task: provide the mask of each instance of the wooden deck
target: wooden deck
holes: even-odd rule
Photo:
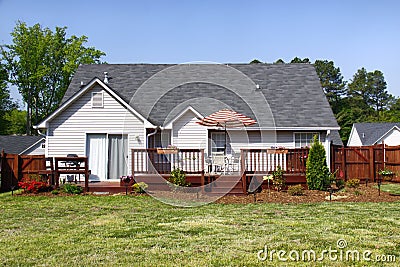
[[[238,173],[236,174],[230,174],[226,175],[218,174],[205,174],[205,183],[204,187],[201,187],[201,175],[187,175],[187,182],[191,183],[191,188],[199,188],[199,192],[206,194],[220,194],[239,195],[243,195],[247,193],[247,188],[243,189],[242,175]],[[170,175],[141,174],[136,176],[135,177],[135,182],[144,182],[149,186],[147,190],[151,191],[166,191],[171,190],[166,181],[169,176]],[[103,181],[101,182],[88,182],[88,192],[102,192],[111,194],[120,193],[125,193],[128,188],[128,194],[131,191],[131,186],[126,187],[119,182],[112,181],[112,182]],[[301,184],[306,185],[306,180],[304,174],[285,174],[286,182],[287,185]],[[260,184],[262,181],[262,188],[267,190],[267,182],[262,180],[262,179],[265,174],[247,174],[247,184],[250,184],[252,178],[254,177]],[[83,187],[86,185],[82,182],[76,184]]]

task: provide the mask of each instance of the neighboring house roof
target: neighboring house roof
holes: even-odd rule
[[[334,145],[338,145],[343,146],[343,142],[342,141],[338,130],[334,130],[332,131],[331,132],[331,140]]]
[[[45,140],[45,138],[41,136],[17,136],[11,135],[13,136],[0,136],[0,151],[4,151],[5,153],[12,154],[22,154],[34,146],[41,142]]]
[[[204,116],[208,115],[223,108],[227,107],[257,120],[261,126],[270,125],[271,118],[254,117],[253,109],[266,109],[265,103],[257,100],[264,97],[268,103],[274,119],[274,127],[283,128],[294,128],[299,127],[335,129],[340,129],[322,89],[313,64],[229,64],[227,65],[248,76],[254,84],[259,84],[259,89],[248,87],[240,92],[247,95],[248,99],[244,99],[232,90],[221,85],[204,82],[201,78],[204,73],[200,71],[192,72],[191,77],[194,82],[187,83],[175,86],[174,79],[163,79],[158,81],[160,87],[171,89],[163,95],[157,90],[148,90],[144,96],[131,102],[133,96],[141,86],[157,73],[178,65],[164,64],[98,64],[96,65],[81,65],[76,72],[66,92],[62,102],[65,102],[80,90],[82,84],[86,85],[95,77],[103,77],[104,71],[108,73],[109,79],[108,86],[127,103],[154,125],[166,125],[174,116],[179,114],[190,106]],[[232,71],[229,75],[221,79],[235,87],[235,75]]]
[[[363,146],[373,145],[381,139],[390,131],[394,128],[396,127],[400,130],[400,122],[396,123],[381,123],[378,122],[374,123],[354,123],[353,126],[350,136],[351,139],[355,131],[354,132],[355,129],[360,139]],[[350,138],[349,141],[350,143]]]

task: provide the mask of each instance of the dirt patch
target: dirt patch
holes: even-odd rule
[[[305,203],[328,202],[330,201],[330,196],[329,192],[310,190],[304,190],[304,196],[291,196],[285,191],[280,192],[273,190],[263,190],[262,192],[255,195],[246,195],[241,196],[229,195],[223,197],[218,200],[217,203],[229,204],[234,203],[240,203],[244,204],[251,203]],[[391,202],[400,201],[400,196],[395,196],[381,190],[380,196],[375,184],[370,184],[367,186],[361,185],[357,188],[346,188],[343,190],[332,194],[332,202]]]

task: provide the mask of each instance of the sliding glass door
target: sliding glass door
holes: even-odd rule
[[[120,176],[124,175],[128,175],[127,171],[128,155],[128,149],[127,136],[120,134],[87,134],[86,150],[86,154],[88,157],[89,168],[91,171],[90,181],[103,181],[111,179],[119,179]]]
[[[127,171],[128,171],[127,165],[128,161],[128,151],[127,140],[126,135],[109,135],[108,138],[108,179],[119,179],[119,177],[124,175],[128,175]]]

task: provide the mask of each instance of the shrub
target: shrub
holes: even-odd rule
[[[83,192],[83,188],[80,186],[75,185],[71,184],[66,184],[63,186],[63,190],[65,193],[72,194],[81,194]]]
[[[145,191],[148,187],[148,185],[147,184],[143,182],[138,182],[140,183],[136,183],[132,185],[132,188],[134,192],[139,193],[145,193]]]
[[[286,180],[284,176],[283,175],[284,172],[280,166],[277,166],[276,171],[275,169],[272,173],[273,177],[273,184],[277,191],[281,191],[285,186],[286,184]]]
[[[182,170],[178,168],[174,168],[170,175],[169,182],[177,186],[188,186],[191,184],[186,182],[186,175],[183,170]]]
[[[300,183],[299,185],[289,186],[288,189],[288,194],[292,196],[300,196],[304,195],[304,191],[302,186]]]
[[[59,190],[55,189],[56,190],[52,190],[51,192],[53,195],[57,195],[61,192]]]
[[[346,186],[350,188],[355,188],[359,187],[360,183],[360,180],[355,178],[353,179],[351,179],[346,182]]]
[[[326,190],[330,184],[331,175],[328,168],[326,160],[326,154],[325,150],[323,146],[319,141],[317,135],[314,135],[313,143],[310,149],[306,165],[306,176],[308,188],[312,190]]]
[[[343,189],[345,186],[345,181],[341,179],[338,179],[334,182],[336,183],[336,187],[339,189]]]
[[[51,190],[53,188],[45,182],[41,176],[37,175],[32,175],[28,178],[24,179],[23,178],[21,182],[18,182],[18,186],[24,190],[24,192],[31,193],[47,192]]]

